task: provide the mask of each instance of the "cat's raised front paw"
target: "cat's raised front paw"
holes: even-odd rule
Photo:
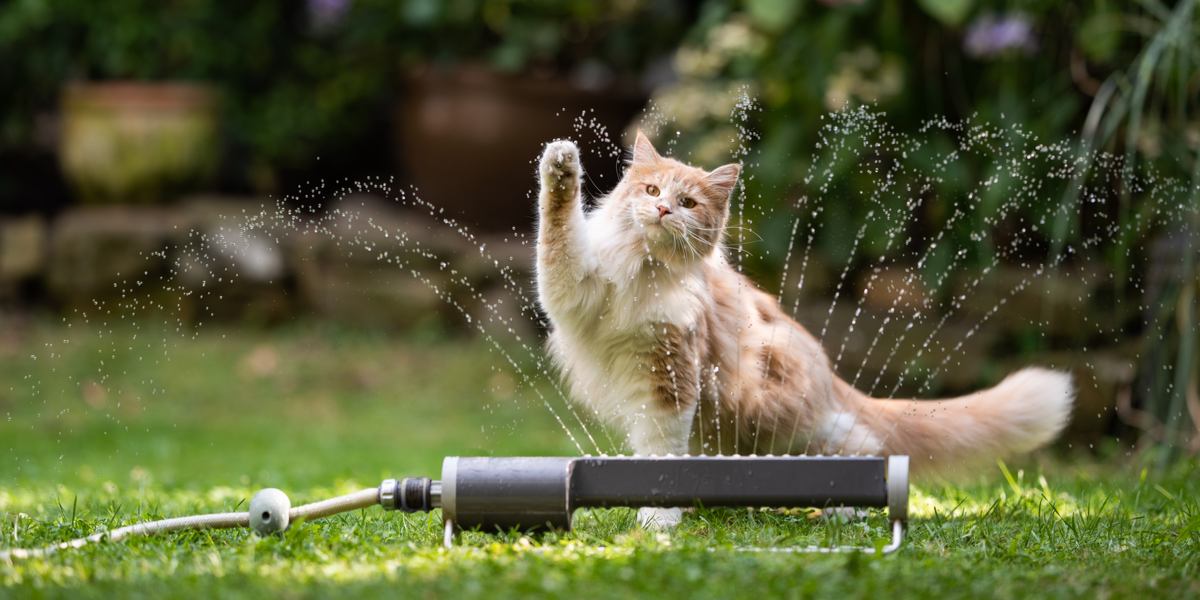
[[[568,140],[558,140],[547,144],[540,160],[540,173],[543,184],[555,191],[565,190],[577,184],[582,171],[579,158],[579,150],[575,143]]]
[[[664,508],[644,507],[639,509],[638,514],[638,522],[641,527],[648,530],[665,530],[672,529],[678,525],[682,520],[683,508]]]

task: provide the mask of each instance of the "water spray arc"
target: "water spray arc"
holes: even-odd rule
[[[643,507],[867,507],[886,508],[891,530],[891,542],[879,548],[846,546],[740,547],[741,551],[891,554],[902,545],[908,510],[908,457],[832,456],[701,456],[693,457],[446,457],[440,479],[417,477],[384,480],[380,486],[293,508],[287,495],[274,487],[261,490],[252,498],[247,511],[188,516],[135,524],[42,548],[0,551],[0,560],[36,558],[102,541],[116,542],[131,537],[187,530],[249,527],[263,535],[280,533],[297,521],[320,518],[378,505],[387,511],[424,512],[441,509],[445,547],[451,547],[459,530],[569,530],[577,508]]]

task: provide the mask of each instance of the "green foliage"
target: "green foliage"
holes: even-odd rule
[[[314,144],[364,126],[353,117],[382,93],[386,77],[365,57],[373,40],[360,37],[325,39],[309,32],[301,4],[278,2],[251,3],[192,0],[165,3],[152,0],[118,0],[111,2],[21,0],[0,10],[0,52],[11,67],[0,78],[0,85],[17,93],[0,101],[4,119],[0,147],[27,143],[36,114],[56,106],[63,83],[73,80],[189,80],[215,83],[225,95],[232,144],[247,150],[257,160],[286,165],[310,158]]]
[[[387,43],[406,66],[463,61],[489,64],[504,71],[535,69],[567,70],[583,62],[599,62],[619,75],[635,75],[646,63],[671,50],[685,26],[683,3],[673,0],[649,0],[588,2],[581,0],[558,2],[546,0],[454,0],[447,2],[432,0],[410,0],[398,3],[381,0],[357,0],[341,28],[348,30],[372,25],[388,30]]]
[[[469,62],[487,64],[504,71],[548,70],[563,75],[586,63],[600,84],[623,78],[637,81],[645,64],[669,53],[687,25],[680,0],[569,2],[530,0],[385,1],[377,0],[240,2],[235,0],[116,0],[110,3],[81,0],[16,0],[0,8],[0,52],[6,67],[0,70],[0,88],[10,91],[0,98],[0,151],[28,146],[34,133],[36,116],[56,106],[63,83],[73,79],[199,80],[213,83],[224,92],[232,149],[250,169],[304,168],[322,153],[341,153],[379,122],[408,68],[431,63]],[[316,14],[324,4],[335,6],[329,15]]]
[[[743,209],[735,208],[734,218],[764,238],[737,259],[761,281],[774,282],[805,250],[787,251],[813,235],[814,256],[852,285],[884,264],[919,270],[935,299],[953,309],[946,274],[986,273],[998,264],[1067,266],[1090,262],[1109,274],[1100,319],[1147,344],[1170,348],[1141,366],[1139,378],[1148,386],[1141,399],[1161,421],[1186,428],[1183,397],[1199,378],[1188,335],[1171,335],[1167,324],[1190,303],[1194,266],[1189,255],[1178,281],[1161,290],[1146,286],[1147,248],[1164,235],[1194,236],[1200,202],[1200,88],[1196,1],[1123,3],[1095,0],[1082,3],[947,0],[796,3],[795,13],[773,12],[774,2],[711,0],[676,58],[681,80],[655,94],[668,125],[663,132],[679,153],[700,164],[715,165],[733,158],[748,163]],[[1120,304],[1162,303],[1155,321],[1128,326]],[[831,110],[853,115],[862,106],[896,130],[878,129],[873,118],[830,118]],[[736,108],[743,92],[756,100],[753,111]],[[1023,348],[1045,347],[1045,338]]]
[[[793,13],[774,11],[772,2],[710,1],[677,59],[682,81],[656,94],[665,112],[683,132],[678,147],[699,162],[716,163],[740,152],[754,164],[754,179],[746,183],[749,197],[785,205],[816,191],[804,181],[826,152],[817,145],[826,112],[863,105],[887,112],[888,121],[909,132],[931,118],[966,123],[1006,123],[1051,144],[1083,134],[1096,137],[1085,118],[1089,106],[1124,98],[1124,109],[1108,109],[1101,139],[1087,145],[1086,152],[1109,151],[1124,156],[1126,174],[1136,174],[1138,159],[1145,158],[1161,173],[1190,179],[1194,155],[1200,148],[1200,119],[1196,114],[1200,88],[1196,70],[1193,0],[1184,0],[1170,10],[1147,2],[1141,9],[1099,1],[1081,7],[1041,2],[976,2],[953,0],[929,0],[915,5],[893,1],[805,4]],[[986,158],[955,160],[928,202],[929,215],[944,215],[981,175],[998,171]],[[744,89],[758,102],[758,111],[749,118],[747,149],[734,151],[728,117],[738,90]],[[959,142],[952,131],[934,131],[935,140],[910,160],[930,166],[953,151]],[[862,202],[833,205],[823,218],[862,223],[871,207]],[[842,195],[871,185],[854,179],[873,178],[873,173],[852,173],[854,164],[838,166],[834,178]],[[1054,197],[1080,188],[1052,183],[1038,198]],[[1080,240],[1080,228],[1057,232],[1055,243]],[[1026,203],[1027,217],[1055,207]],[[1120,93],[1099,89],[1106,72]],[[702,103],[709,98],[705,111],[688,108]],[[1056,35],[1063,30],[1079,32],[1074,36]],[[995,204],[994,196],[979,209]],[[955,247],[968,243],[959,236]]]
[[[1101,9],[1087,17],[1082,23],[1076,35],[1076,42],[1088,59],[1101,63],[1105,63],[1114,59],[1120,49],[1122,23],[1119,14],[1111,10]]]
[[[918,0],[921,7],[928,13],[946,25],[951,26],[957,26],[962,24],[971,12],[974,2],[970,0]]]
[[[758,25],[767,29],[775,30],[780,29],[789,25],[799,10],[801,3],[787,0],[748,0],[746,4],[748,13]]]
[[[1144,38],[1132,62],[1108,75],[1091,104],[1081,139],[1081,153],[1095,147],[1111,148],[1122,155],[1126,174],[1145,163],[1175,174],[1190,187],[1179,199],[1190,211],[1170,227],[1169,236],[1184,240],[1179,275],[1164,283],[1162,290],[1152,290],[1148,312],[1152,313],[1146,337],[1153,346],[1143,366],[1146,409],[1161,425],[1159,430],[1152,429],[1148,437],[1174,451],[1178,439],[1191,428],[1185,417],[1185,396],[1195,396],[1200,376],[1200,360],[1196,360],[1196,336],[1200,323],[1196,315],[1196,291],[1200,278],[1195,261],[1194,238],[1200,226],[1200,118],[1196,115],[1200,105],[1200,47],[1197,43],[1197,27],[1200,16],[1198,0],[1182,0],[1171,7],[1147,1],[1137,26],[1129,25]],[[1133,250],[1145,231],[1145,215],[1151,210],[1134,186],[1126,184],[1120,190],[1120,207],[1117,218],[1129,233],[1120,237],[1107,257],[1117,275],[1117,283],[1124,288],[1129,272],[1138,270]],[[1055,241],[1082,226],[1064,218],[1057,224]],[[1073,207],[1081,200],[1078,188],[1073,186],[1063,200]],[[1129,15],[1101,12],[1108,19],[1129,19]]]

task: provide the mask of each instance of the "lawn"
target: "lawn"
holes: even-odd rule
[[[574,532],[533,537],[468,533],[452,551],[440,549],[440,516],[387,513],[373,509],[293,526],[283,537],[260,538],[241,530],[184,533],[67,551],[46,559],[0,563],[0,596],[202,595],[227,597],[391,594],[426,597],[628,597],[632,592],[677,597],[783,596],[1062,597],[1200,597],[1200,491],[1195,462],[1179,462],[1165,472],[1149,471],[1118,452],[1116,459],[1046,454],[1015,463],[988,465],[961,480],[920,480],[914,489],[909,539],[900,553],[887,557],[798,555],[738,552],[735,547],[841,542],[871,545],[887,536],[881,514],[851,524],[825,520],[810,511],[702,510],[689,514],[676,532],[652,533],[637,529],[632,509],[581,513]],[[5,323],[0,334],[0,547],[38,546],[143,519],[240,509],[257,488],[283,487],[297,503],[376,484],[386,476],[437,475],[443,455],[577,453],[546,403],[578,433],[551,383],[541,376],[530,387],[482,342],[429,334],[391,335],[304,324],[265,331],[211,327],[185,334],[127,323],[117,327]],[[525,372],[537,372],[532,357],[513,355]]]

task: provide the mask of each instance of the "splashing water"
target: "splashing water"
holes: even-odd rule
[[[735,266],[766,286],[765,272],[778,273],[777,296],[798,321],[820,337],[838,375],[870,395],[939,392],[948,373],[959,375],[950,387],[963,387],[982,372],[999,373],[974,365],[992,349],[995,321],[1018,322],[1035,348],[1049,346],[1066,290],[1066,304],[1088,305],[1090,295],[1126,285],[1133,293],[1111,294],[1105,300],[1114,315],[1153,312],[1147,280],[1135,277],[1123,282],[1093,259],[1104,252],[1126,252],[1131,262],[1141,248],[1114,241],[1143,239],[1148,231],[1195,222],[1187,186],[1146,169],[1132,175],[1119,158],[1096,152],[1083,157],[1072,142],[1044,142],[1018,125],[930,120],[912,134],[894,130],[883,113],[861,108],[826,115],[799,189],[765,189],[757,183],[755,104],[745,92],[730,114],[729,158],[745,165],[743,184],[737,187],[726,242]],[[403,273],[431,292],[486,345],[496,362],[490,368],[516,382],[516,399],[545,409],[577,453],[623,452],[623,443],[570,400],[543,350],[537,332],[549,327],[519,261],[531,261],[533,236],[515,231],[505,239],[526,252],[507,256],[444,211],[388,178],[376,177],[330,186],[322,182],[304,193],[187,234],[186,240],[145,257],[147,267],[115,284],[115,296],[75,310],[65,327],[78,323],[95,329],[105,342],[91,381],[70,381],[84,391],[103,388],[128,360],[168,364],[181,339],[197,339],[200,322],[217,317],[215,309],[232,283],[273,277],[287,244],[332,245],[344,254],[369,257],[381,272]],[[1097,388],[1106,350],[1125,343],[1126,324],[1097,322],[1084,312],[1081,330],[1066,336],[1078,342],[1059,366],[1086,370]],[[618,164],[623,152],[615,137],[586,112],[571,120],[582,150]],[[438,230],[421,232],[378,221],[361,198],[369,196],[425,216]],[[495,289],[482,290],[466,266],[441,255],[428,240],[450,235],[475,249],[471,268],[482,268]],[[701,406],[700,424],[715,423],[716,453],[730,435],[736,448],[742,435],[759,435],[735,413],[731,430],[721,431],[719,407]],[[642,117],[643,125],[678,150],[683,133],[653,104]],[[1142,198],[1145,209],[1128,222],[1113,218],[1121,192]],[[58,361],[69,337],[30,353],[33,361]],[[41,381],[27,373],[18,385],[48,408]],[[1080,204],[1057,201],[1055,191],[1081,180]],[[148,327],[132,315],[172,315],[164,328]],[[104,408],[114,436],[126,428],[119,411]],[[1061,222],[1077,223],[1073,237],[1051,238],[1051,231]],[[153,400],[164,401],[176,392],[147,381]],[[791,444],[814,436],[802,432],[789,441],[787,452],[814,450]],[[63,408],[49,419],[67,420],[71,409]],[[329,198],[341,200],[323,211],[316,205]],[[169,266],[157,272],[148,266],[159,261]],[[837,451],[853,455],[862,449],[850,447]],[[591,182],[592,197],[604,192]],[[964,172],[981,163],[981,173]],[[19,468],[19,451],[9,448]],[[773,438],[763,448],[778,448]]]

